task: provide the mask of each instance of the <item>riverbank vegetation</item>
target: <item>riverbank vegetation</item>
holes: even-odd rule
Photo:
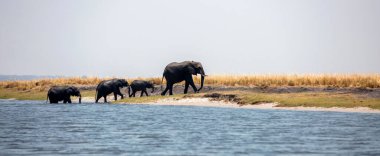
[[[116,103],[126,103],[130,104],[143,103],[149,103],[168,98],[176,99],[177,100],[187,98],[209,98],[213,100],[238,103],[240,105],[252,105],[266,103],[278,103],[277,107],[321,107],[325,108],[338,107],[350,108],[359,107],[368,107],[374,109],[380,109],[380,98],[365,98],[352,94],[325,93],[324,92],[314,93],[257,93],[241,91],[233,92],[215,92],[195,94],[180,94],[172,96],[163,96],[157,95],[148,97],[144,97],[128,98],[121,100],[113,102]]]
[[[300,75],[294,74],[295,75],[282,74],[278,75],[274,74],[269,74],[267,75],[216,75],[207,77],[206,82],[207,85],[212,85],[235,86],[274,86],[272,87],[281,86],[323,86],[346,87],[359,87],[380,88],[380,74],[317,74],[304,74]],[[197,80],[199,83],[199,77]]]
[[[347,94],[335,93],[318,92],[314,93],[312,92],[304,93],[261,93],[239,92],[227,93],[223,93],[220,95],[231,95],[225,97],[231,97],[232,94],[235,97],[227,99],[243,105],[251,104],[270,103],[278,103],[277,107],[323,107],[327,108],[334,107],[343,107],[347,108],[360,107],[368,107],[374,109],[380,109],[380,98],[361,97],[357,95],[353,94],[345,93]],[[218,97],[212,97],[215,99],[221,99]],[[206,97],[210,95],[211,94],[206,94]]]
[[[294,75],[282,74],[269,74],[267,75],[211,75],[206,77],[205,85],[214,86],[274,86],[272,87],[281,86],[304,86],[321,87],[325,86],[340,87],[351,87],[374,88],[380,88],[380,74],[303,74],[299,75],[295,74]],[[87,86],[94,86],[103,80],[112,79],[110,78],[105,78],[89,77],[85,78],[77,77],[73,77],[69,78],[63,78],[47,79],[24,81],[0,81],[0,88],[9,89],[14,89],[22,91],[27,91],[31,90],[40,91],[47,91],[52,85],[64,85]],[[161,77],[153,77],[151,78],[125,78],[130,82],[136,79],[140,79],[152,81],[157,85],[161,85]],[[200,82],[200,77],[194,77],[194,81],[199,84]]]
[[[218,100],[226,100],[226,97],[231,100],[240,104],[255,104],[269,102],[276,102],[283,107],[294,107],[298,106],[311,107],[367,107],[376,109],[380,109],[380,74],[374,74],[361,75],[357,74],[322,74],[320,75],[239,75],[235,76],[231,75],[211,75],[206,78],[204,91],[203,89],[200,94],[183,94],[183,88],[178,88],[174,96],[170,96],[170,98],[206,97]],[[47,79],[24,81],[0,81],[0,99],[7,99],[32,100],[46,100],[47,91],[51,86],[58,85],[73,85],[79,87],[83,97],[94,97],[96,85],[101,81],[112,78],[100,78],[94,77],[84,78],[75,77],[71,78],[63,78]],[[154,102],[161,99],[168,98],[169,96],[154,95],[149,97],[126,98],[115,103],[141,103]],[[132,82],[135,79],[142,79],[152,81],[157,85],[161,85],[161,77],[155,77],[151,78],[127,78],[128,82]],[[196,83],[199,84],[200,78],[194,77]],[[154,94],[159,94],[160,90],[158,88]],[[218,97],[213,97],[219,94],[225,99]],[[183,87],[183,84],[178,85]]]
[[[46,100],[47,96],[47,91],[43,91],[33,90],[22,91],[14,89],[8,89],[0,88],[0,99],[8,99],[27,100]],[[81,93],[83,97],[94,97],[95,95],[95,90],[82,90]]]

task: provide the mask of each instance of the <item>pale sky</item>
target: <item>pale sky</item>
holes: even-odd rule
[[[306,73],[380,73],[380,0],[186,0],[131,0],[0,0],[0,74],[38,75],[93,76],[121,76],[136,77],[161,76],[164,68],[168,63],[176,61],[192,60],[201,62],[207,74]]]

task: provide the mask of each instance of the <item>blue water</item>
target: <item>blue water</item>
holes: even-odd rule
[[[183,106],[126,105],[108,104],[46,104],[40,101],[18,101],[0,100],[0,155],[16,154],[33,155],[64,155],[68,154],[79,155],[95,154],[106,155],[240,155],[262,154],[267,155],[277,154],[304,155],[310,154],[317,155],[339,154],[344,155],[380,155],[380,114],[328,112],[318,112],[275,110],[261,110]]]

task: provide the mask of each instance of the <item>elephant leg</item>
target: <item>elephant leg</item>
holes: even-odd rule
[[[107,103],[107,95],[105,95],[103,96],[104,100],[104,103]]]
[[[131,94],[129,90],[129,94],[128,92],[130,98],[131,97],[132,97],[134,90],[132,88],[132,92]]]
[[[68,103],[72,103],[71,99],[69,98],[67,99]]]
[[[196,92],[197,94],[197,89],[194,83],[192,76],[191,75],[187,77],[185,81],[189,83],[193,89],[195,94]]]
[[[148,96],[149,96],[146,90],[146,88],[144,91],[147,97]]]
[[[141,97],[142,97],[144,93],[144,90],[141,90],[140,98]]]
[[[185,83],[184,95],[185,94],[187,94],[188,90],[189,84],[186,80]]]
[[[172,83],[169,87],[169,95],[173,95],[173,85]]]
[[[121,99],[124,99],[124,95],[120,92],[120,89],[117,94],[121,96]]]
[[[122,93],[121,94],[120,89],[115,89],[114,92],[115,102],[117,99],[117,95],[120,95],[122,100],[124,97]]]
[[[117,98],[117,94],[118,93],[114,92],[114,99],[116,102]]]
[[[53,97],[49,97],[49,100],[50,104],[55,103],[56,103],[56,101]]]
[[[97,97],[95,101],[95,103],[98,103],[98,100],[101,98]]]
[[[100,96],[99,92],[96,97],[95,103],[98,103],[99,99],[103,96]]]
[[[66,105],[67,101],[66,98],[65,100],[64,98],[63,103],[65,103]]]
[[[169,81],[166,85],[166,86],[165,90],[161,93],[161,95],[165,95],[167,91],[168,91],[170,87],[169,88],[170,84]]]

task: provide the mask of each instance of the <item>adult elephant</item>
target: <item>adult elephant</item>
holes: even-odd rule
[[[173,85],[180,82],[185,81],[185,85],[184,94],[187,94],[188,89],[189,85],[192,87],[195,93],[200,91],[203,87],[204,81],[205,75],[206,77],[202,64],[199,62],[189,61],[185,61],[183,62],[179,62],[181,63],[175,62],[171,63],[166,66],[163,74],[163,78],[165,78],[167,83],[166,86],[165,90],[160,94],[164,96],[169,89],[169,95],[173,95]],[[192,75],[196,75],[198,74],[202,75],[201,76],[201,85],[199,89],[197,89],[195,85],[193,80]]]
[[[51,104],[52,103],[58,103],[59,101],[63,101],[63,103],[72,103],[70,96],[78,96],[79,98],[79,103],[81,103],[81,95],[79,89],[73,86],[54,86],[50,88],[47,94],[47,100],[49,100]]]
[[[135,97],[135,95],[137,91],[141,91],[140,97],[142,97],[145,92],[146,96],[149,96],[146,90],[147,88],[151,88],[152,89],[151,93],[155,92],[154,91],[154,84],[151,82],[146,81],[142,80],[135,80],[130,84],[130,88],[129,86],[128,91],[129,97]],[[131,92],[132,90],[132,94]]]
[[[95,99],[96,99],[95,103],[98,103],[98,101],[102,96],[104,99],[105,104],[107,101],[107,95],[108,95],[113,92],[115,101],[117,100],[117,95],[120,95],[122,100],[124,98],[123,94],[120,92],[120,88],[127,87],[129,86],[128,82],[126,80],[122,79],[110,79],[112,80],[107,80],[101,81],[98,85],[96,89],[96,95]]]

